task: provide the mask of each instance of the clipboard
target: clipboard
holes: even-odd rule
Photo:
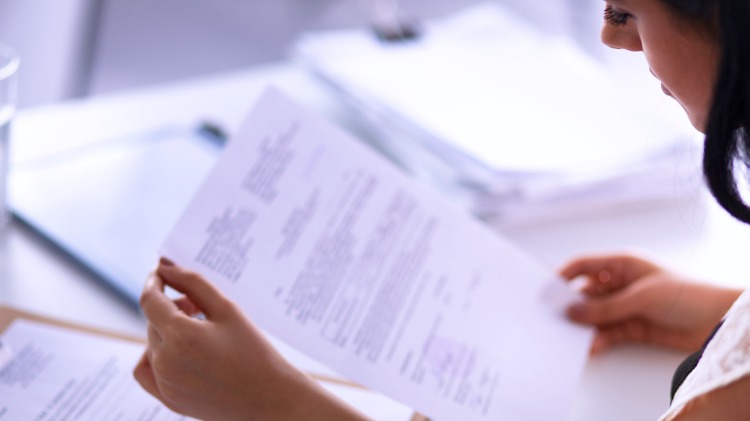
[[[71,330],[133,343],[145,344],[146,342],[144,338],[129,335],[66,321],[26,311],[3,305],[0,305],[0,337],[4,332],[16,319],[22,319],[36,322]],[[324,375],[309,373],[311,377],[320,382],[325,382],[360,389],[368,389],[363,386],[343,379]],[[429,418],[417,413],[411,417],[410,421],[429,421]]]
[[[9,200],[12,212],[19,220],[110,287],[136,309],[144,278],[158,259],[157,250],[163,239],[220,155],[225,137],[218,128],[204,124],[198,127],[168,126],[101,140],[94,144],[74,148],[14,163],[9,179]]]

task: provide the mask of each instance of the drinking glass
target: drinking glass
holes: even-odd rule
[[[20,61],[16,52],[11,48],[0,45],[0,229],[5,228],[10,220],[10,215],[8,203],[8,177],[10,161],[9,157],[10,151],[10,140],[11,130],[10,128],[15,112],[17,100],[17,74]]]

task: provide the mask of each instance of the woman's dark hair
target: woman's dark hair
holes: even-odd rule
[[[750,0],[660,0],[680,16],[708,28],[717,39],[721,50],[713,101],[705,129],[705,138],[703,162],[703,172],[709,188],[718,203],[734,217],[746,223],[750,223],[750,208],[743,199],[738,187],[738,176],[746,176],[745,170],[750,169]]]

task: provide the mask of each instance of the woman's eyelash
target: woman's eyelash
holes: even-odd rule
[[[627,24],[628,20],[631,16],[630,14],[617,11],[610,5],[606,5],[604,12],[604,19],[606,23],[616,26],[621,26]]]

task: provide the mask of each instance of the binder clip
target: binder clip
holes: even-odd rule
[[[385,42],[400,42],[414,40],[420,35],[420,29],[418,24],[415,20],[405,18],[401,15],[397,0],[374,0],[371,7],[371,19],[374,32],[379,40]]]
[[[389,26],[375,25],[374,30],[379,40],[387,42],[409,41],[417,38],[420,32],[415,24],[401,22],[397,25]]]

